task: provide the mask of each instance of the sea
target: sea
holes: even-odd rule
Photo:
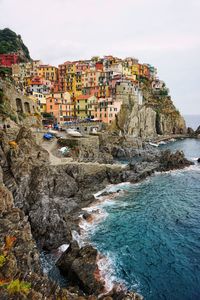
[[[178,170],[164,173],[157,173],[140,183],[107,187],[111,190],[122,190],[117,197],[98,202],[98,212],[103,215],[91,226],[85,227],[86,237],[99,251],[106,258],[100,265],[101,273],[107,281],[107,287],[120,283],[124,289],[134,290],[144,296],[145,300],[200,300],[200,166],[197,162],[197,158],[200,157],[200,140],[194,139],[183,139],[160,147],[164,149],[168,148],[173,151],[180,150],[184,151],[186,157],[194,161],[195,165],[182,170]]]

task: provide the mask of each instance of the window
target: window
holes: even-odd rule
[[[107,117],[106,113],[105,112],[104,117]]]
[[[114,111],[117,111],[117,108],[114,108]]]
[[[50,109],[52,110],[52,105],[50,105]]]

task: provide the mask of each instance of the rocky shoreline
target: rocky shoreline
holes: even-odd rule
[[[37,280],[26,274],[30,272],[37,275],[38,281],[45,281],[46,289],[34,285],[25,292],[19,289],[19,299],[50,299],[56,295],[58,299],[75,299],[82,297],[88,300],[91,294],[94,298],[100,295],[102,299],[110,297],[114,299],[142,299],[139,294],[113,290],[107,295],[103,295],[105,284],[101,282],[97,264],[98,252],[89,245],[79,249],[76,243],[72,241],[72,230],[80,232],[79,223],[79,216],[82,209],[95,201],[94,193],[104,188],[109,184],[115,184],[128,181],[134,183],[141,181],[155,172],[183,168],[192,164],[185,158],[183,153],[178,151],[174,155],[169,151],[162,152],[139,140],[135,142],[128,140],[119,143],[119,137],[111,136],[107,139],[100,137],[100,149],[102,157],[110,155],[114,158],[128,157],[130,162],[127,166],[89,162],[72,162],[56,166],[49,165],[49,153],[37,144],[31,131],[23,126],[11,140],[5,132],[0,132],[1,144],[0,150],[1,166],[1,183],[4,196],[0,198],[4,208],[1,212],[1,219],[3,223],[8,215],[7,227],[1,227],[1,249],[4,249],[4,241],[8,233],[17,240],[15,225],[21,233],[24,228],[30,239],[26,240],[27,247],[24,240],[12,244],[11,251],[11,257],[15,262],[15,273],[6,275],[0,268],[1,280],[18,279],[32,283]],[[58,262],[59,267],[66,271],[67,277],[71,279],[73,288],[62,289],[50,281],[42,273],[40,265],[38,252],[33,237],[41,249],[52,250],[63,244],[71,244]],[[1,299],[8,299],[8,286],[5,281],[0,290]],[[9,270],[7,266],[7,257],[5,257],[6,263],[1,266]],[[24,253],[24,247],[31,250]],[[22,261],[21,256],[25,257],[26,262]],[[31,254],[34,248],[36,255]],[[15,213],[15,221],[11,217]],[[33,297],[34,292],[39,295]],[[20,225],[20,218],[23,225]]]

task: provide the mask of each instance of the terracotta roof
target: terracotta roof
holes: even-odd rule
[[[77,97],[76,96],[76,100],[82,100],[87,99],[91,96],[89,95],[81,95]]]

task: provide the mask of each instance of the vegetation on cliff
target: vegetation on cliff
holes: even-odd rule
[[[172,100],[167,88],[165,87],[164,87],[161,89],[157,90],[153,90],[151,86],[151,81],[144,81],[142,85],[142,91],[144,96],[145,104],[145,105],[154,109],[157,113],[162,114],[172,114],[174,117],[175,118],[179,116],[180,116],[180,112],[178,111],[174,105]]]
[[[4,28],[6,29],[0,30],[0,54],[15,52],[19,53],[20,59],[23,63],[23,61],[27,61],[31,59],[30,56],[29,51],[25,44],[24,44],[22,39],[20,35],[18,35],[13,31],[8,28]]]

